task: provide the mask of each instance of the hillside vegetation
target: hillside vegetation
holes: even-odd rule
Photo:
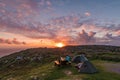
[[[120,64],[120,47],[110,46],[106,46],[100,45],[102,46],[93,45],[89,46],[85,45],[87,46],[68,46],[61,48],[36,48],[28,49],[18,52],[17,52],[1,58],[0,61],[0,76],[1,80],[120,80],[120,76],[119,72],[118,74],[116,73],[107,71],[103,64],[109,63],[112,64],[116,63]],[[87,58],[95,65],[99,72],[94,74],[80,74],[74,66],[74,64],[70,65],[72,66],[55,67],[54,64],[54,60],[55,60],[60,56],[64,56],[67,54],[68,54],[72,57],[76,56],[74,55],[78,55],[82,52],[86,53]],[[16,59],[19,55],[20,59]]]

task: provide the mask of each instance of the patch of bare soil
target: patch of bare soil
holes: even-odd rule
[[[101,64],[104,66],[106,70],[110,72],[114,72],[120,74],[120,63],[115,63],[109,62],[111,63],[107,63]]]
[[[73,73],[71,71],[67,70],[66,70],[63,72],[67,75],[71,75]]]

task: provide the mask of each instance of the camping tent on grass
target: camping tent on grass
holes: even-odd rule
[[[79,72],[82,73],[93,73],[97,72],[97,70],[91,62],[87,61],[86,61],[82,63],[80,63],[77,65],[78,69]]]
[[[93,73],[97,72],[97,71],[93,64],[89,61],[88,60],[84,55],[77,55],[79,56],[75,56],[72,61],[73,62],[78,64],[75,66],[78,70],[80,73]]]
[[[79,55],[75,56],[72,60],[72,62],[77,63],[79,63],[84,62],[89,60],[83,55]]]

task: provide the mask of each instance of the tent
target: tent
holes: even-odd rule
[[[89,61],[88,60],[84,55],[79,55],[75,56],[72,60],[72,62],[77,63],[77,65],[75,66],[78,70],[80,73],[93,73],[97,72],[97,71],[93,64]]]
[[[75,56],[72,60],[72,62],[76,63],[80,63],[85,61],[89,61],[88,60],[84,55],[79,55]]]
[[[78,69],[79,72],[82,73],[93,73],[97,72],[97,70],[91,62],[87,61],[84,62],[77,65]]]

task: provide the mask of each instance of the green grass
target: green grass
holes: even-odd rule
[[[100,64],[105,63],[105,61],[101,61],[95,60],[97,61],[92,61],[97,68],[99,72],[94,74],[82,74],[78,73],[76,67],[75,69],[73,65],[71,66],[58,67],[54,67],[53,62],[49,63],[43,64],[42,65],[37,63],[33,63],[22,67],[18,67],[20,66],[10,69],[6,69],[5,71],[3,70],[4,71],[0,71],[0,76],[2,79],[3,80],[7,80],[9,78],[13,78],[13,80],[15,79],[16,80],[31,80],[31,77],[35,77],[36,76],[41,80],[120,80],[120,74],[113,73],[109,72],[107,72],[103,66]],[[66,74],[67,71],[69,71],[72,73],[70,74]]]

